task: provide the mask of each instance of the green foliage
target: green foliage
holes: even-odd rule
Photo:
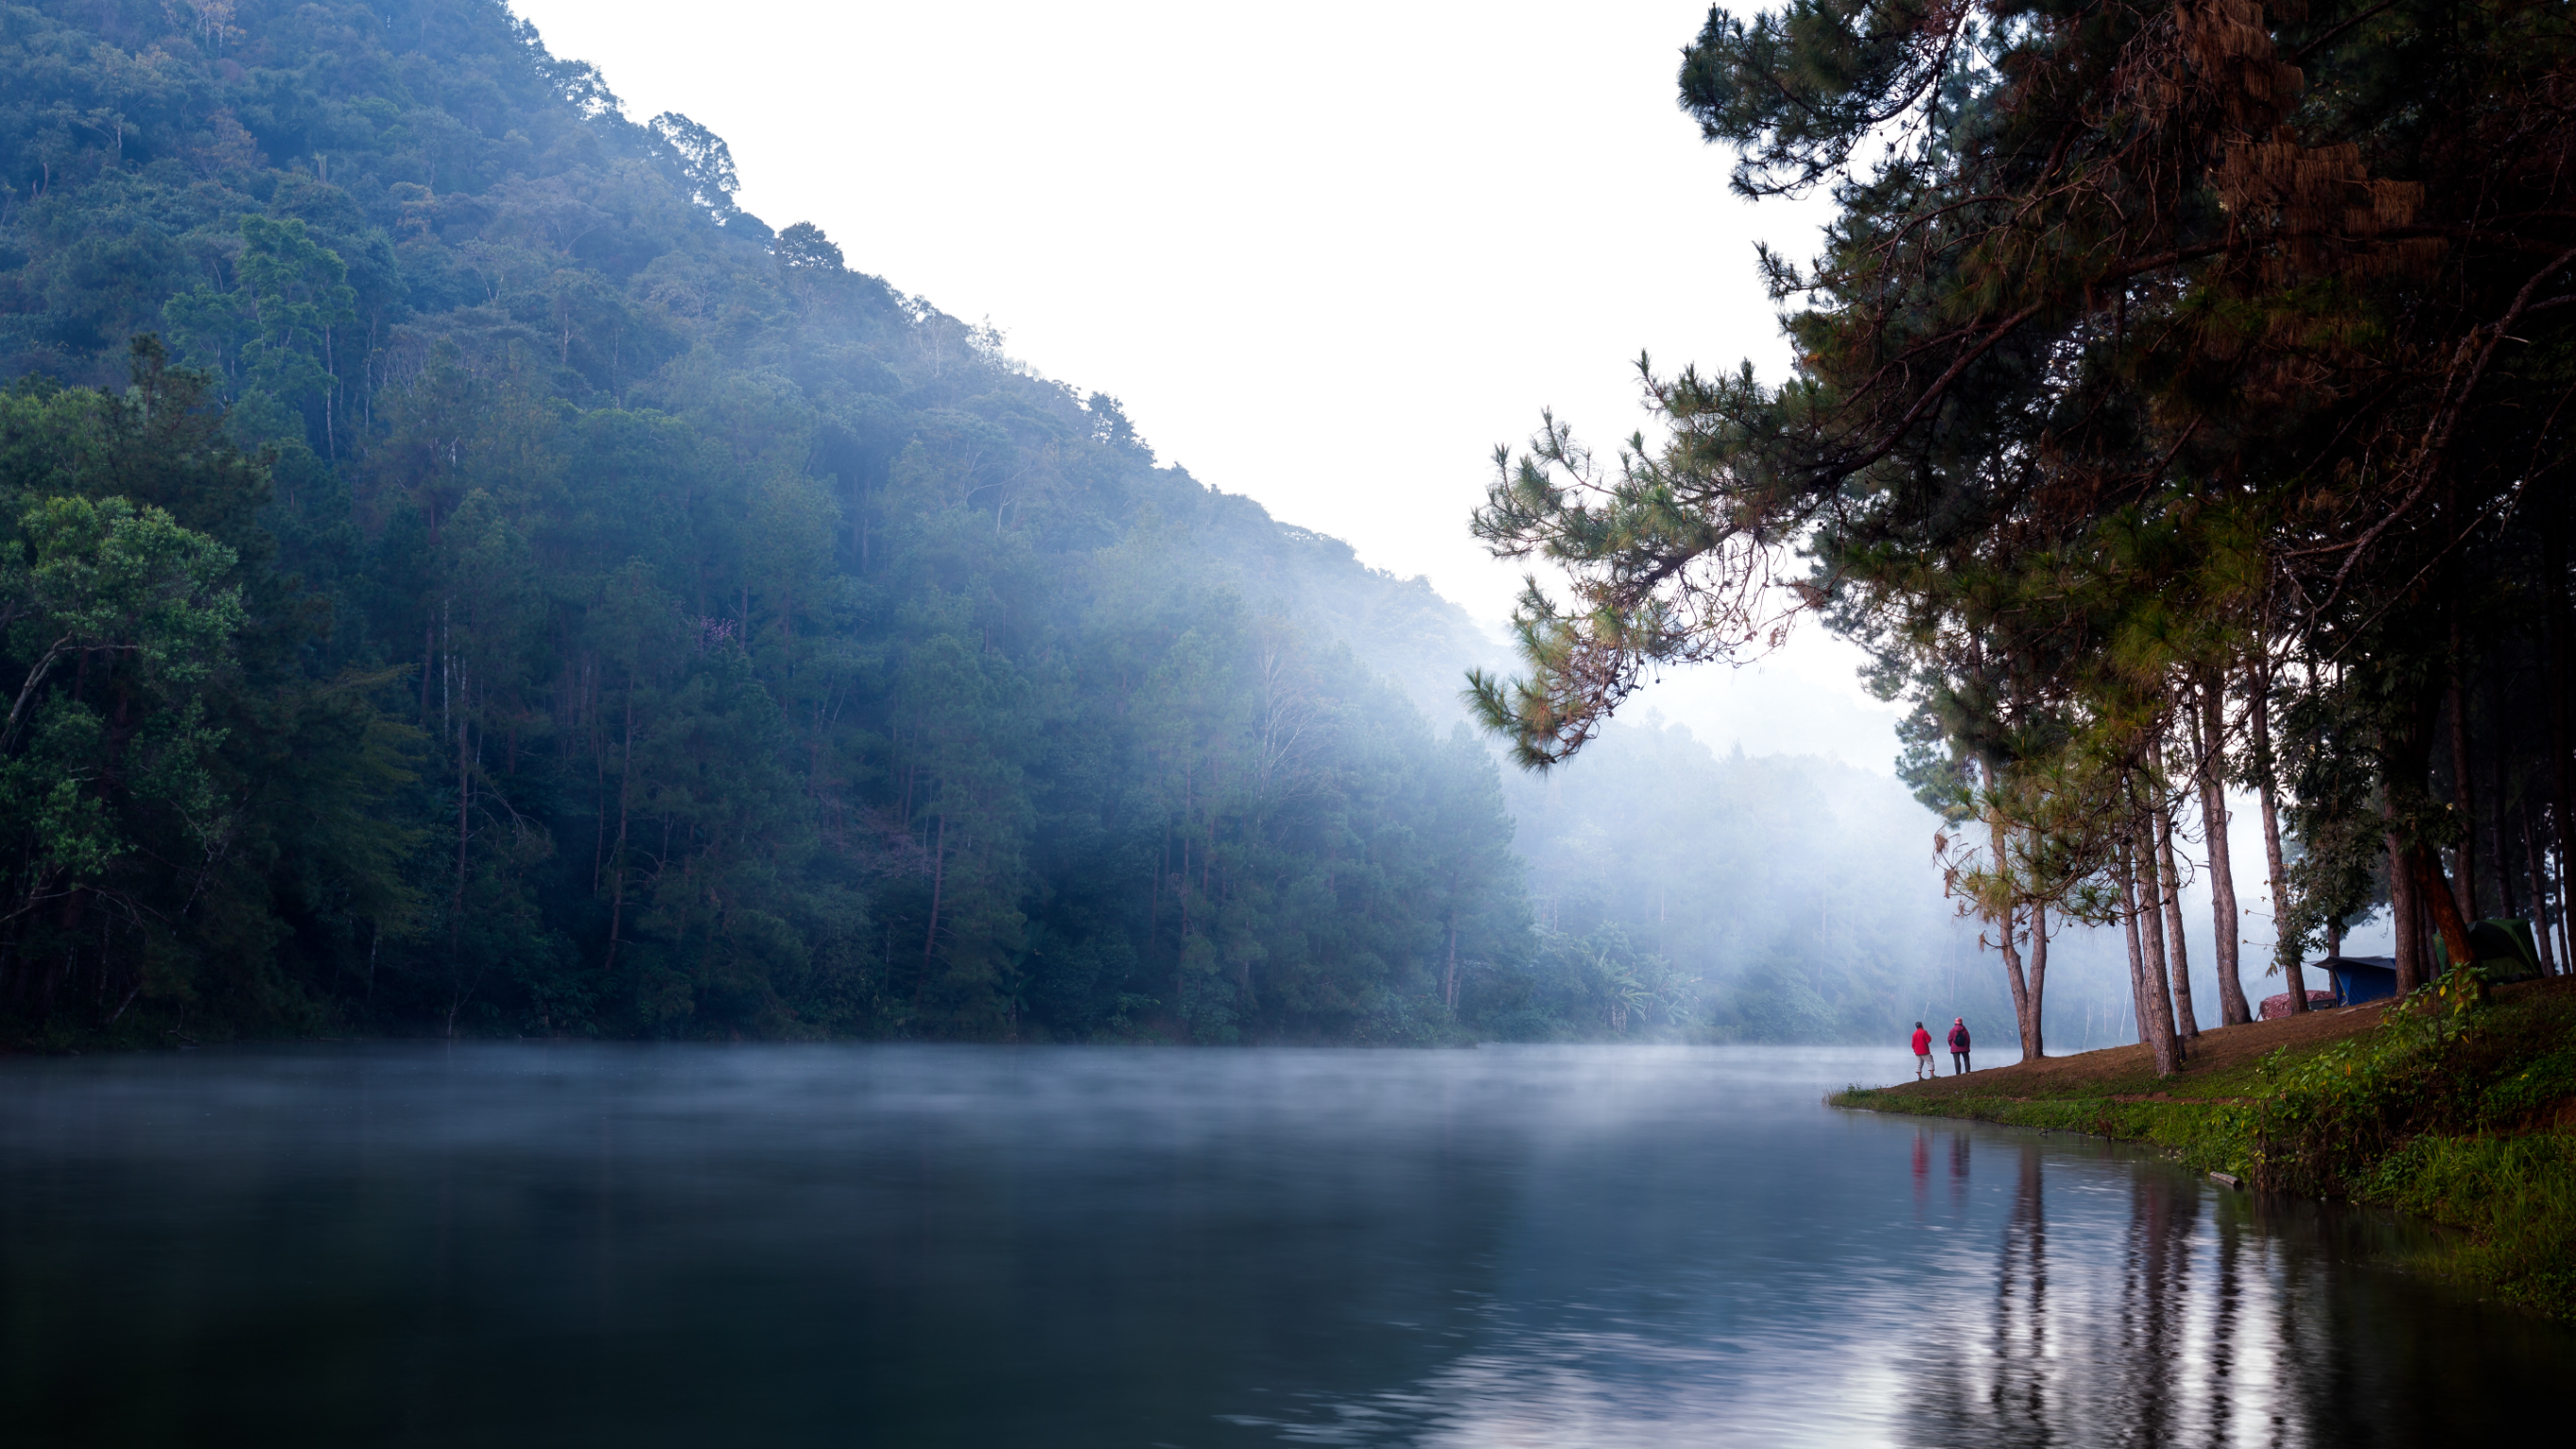
[[[219,293],[205,286],[167,301],[164,312],[191,360],[219,371],[231,380],[236,398],[235,436],[303,437],[305,404],[324,405],[336,381],[331,370],[335,334],[344,340],[356,321],[356,292],[346,283],[347,269],[339,256],[313,239],[301,218],[278,221],[246,213],[239,222],[242,245],[232,264],[240,283],[232,291]],[[337,431],[326,418],[321,426],[327,443],[337,444]]]
[[[2460,967],[2389,1011],[2381,1028],[2292,1061],[2281,1052],[2264,1062],[2262,1105],[2245,1123],[2252,1144],[2248,1165],[2264,1186],[2314,1195],[2358,1195],[2390,1153],[2419,1134],[2511,1130],[2541,1102],[2537,1096],[2561,1076],[2564,1050],[2546,1051],[2553,1030],[2563,1031],[2569,1014],[2554,1001],[2519,1008],[2498,1023],[2478,969]],[[2510,1059],[2514,1070],[2498,1079],[2498,1063]]]
[[[1442,1041],[1481,1029],[1465,980],[1530,953],[1524,892],[1493,763],[1472,739],[1438,739],[1381,671],[1413,683],[1466,626],[1435,599],[1156,460],[1115,398],[1078,395],[1003,355],[1000,338],[853,270],[819,227],[771,228],[741,210],[726,142],[676,112],[635,124],[589,67],[556,59],[495,0],[107,8],[49,1],[0,9],[0,370],[0,517],[16,519],[1,660],[25,718],[0,744],[15,912],[0,922],[0,1010],[35,1041],[341,1028],[503,1034]],[[194,369],[172,368],[148,333],[169,335]]]
[[[2473,1238],[2450,1253],[2443,1265],[2473,1283],[2493,1289],[2506,1299],[2563,1317],[2576,1315],[2576,1217],[2576,1135],[2560,1132],[2507,1137],[2427,1135],[2416,1137],[2379,1164],[2360,1185],[2360,1196],[2409,1213],[2470,1228]]]
[[[2566,1131],[2569,1104],[2576,1101],[2576,1003],[2559,991],[2492,1007],[2474,969],[2453,971],[2372,1034],[2348,1040],[2296,1062],[2266,1061],[2267,1094],[2240,1115],[2253,1177],[2261,1186],[2379,1203],[2467,1229],[2469,1238],[2444,1256],[2440,1266],[2515,1301],[2563,1316],[2576,1311],[2576,1140]]]

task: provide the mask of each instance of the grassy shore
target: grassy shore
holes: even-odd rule
[[[2576,1318],[2576,979],[2506,985],[2485,996],[2471,990],[2428,991],[2405,1007],[2362,1006],[2203,1032],[2177,1075],[2158,1079],[2146,1047],[2136,1045],[1879,1088],[1855,1087],[1833,1098],[1836,1106],[2078,1131],[2161,1147],[2194,1169],[2231,1174],[2255,1189],[2382,1205],[2465,1230],[2424,1267],[2460,1278],[2486,1294],[2560,1318]]]

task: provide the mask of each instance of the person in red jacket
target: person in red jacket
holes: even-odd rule
[[[1917,1059],[1917,1079],[1920,1080],[1928,1076],[1938,1076],[1932,1060],[1932,1039],[1924,1024],[1919,1021],[1915,1024],[1910,1044]]]
[[[1954,1075],[1963,1074],[1971,1070],[1970,1063],[1971,1038],[1963,1018],[1954,1018],[1954,1024],[1948,1035],[1948,1045],[1954,1061]]]

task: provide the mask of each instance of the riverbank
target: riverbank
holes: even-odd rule
[[[2194,1169],[2226,1175],[2254,1189],[2382,1205],[2465,1230],[2424,1267],[2462,1279],[2488,1295],[2564,1319],[2576,1319],[2576,979],[2559,978],[2498,988],[2483,1002],[2428,993],[2409,1009],[2368,1005],[2202,1032],[2182,1072],[2158,1079],[2146,1047],[2135,1045],[1878,1088],[1854,1087],[1829,1099],[1837,1106],[2080,1132],[2159,1147]]]

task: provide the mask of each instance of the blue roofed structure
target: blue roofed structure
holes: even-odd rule
[[[2389,956],[2329,956],[2315,966],[2329,974],[2334,984],[2333,991],[2335,1006],[2345,1006],[2391,998],[2396,994],[2396,973],[2394,957]]]

